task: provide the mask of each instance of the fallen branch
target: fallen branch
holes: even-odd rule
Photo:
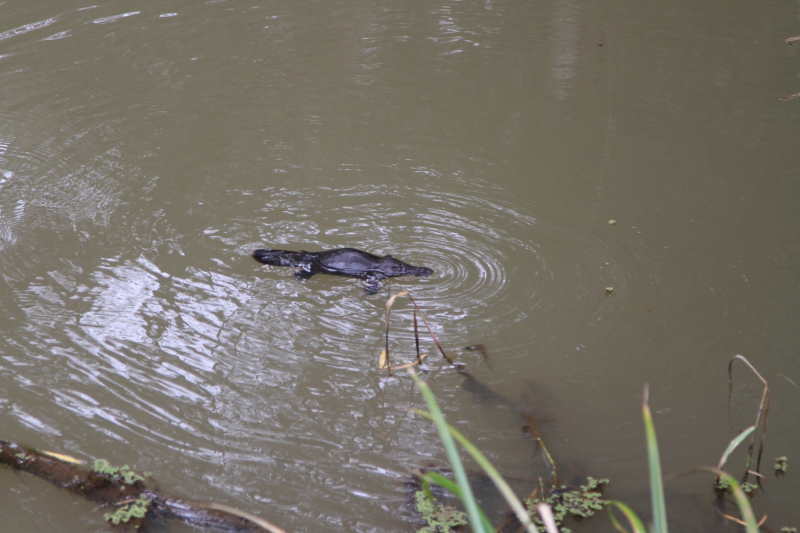
[[[221,504],[196,502],[168,497],[147,487],[144,477],[126,467],[113,468],[104,460],[97,460],[93,469],[87,470],[82,467],[83,462],[68,456],[51,452],[39,452],[31,448],[7,441],[0,440],[0,464],[5,464],[18,471],[23,471],[43,479],[73,494],[109,507],[113,512],[107,512],[104,517],[113,527],[128,530],[145,531],[147,525],[154,519],[175,519],[203,527],[210,527],[225,531],[268,531],[272,533],[285,533],[280,528],[251,514]]]

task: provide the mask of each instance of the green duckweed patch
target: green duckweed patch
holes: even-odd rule
[[[126,501],[113,513],[104,513],[104,519],[115,525],[128,522],[134,518],[144,519],[151,501],[143,492],[136,501]]]
[[[132,485],[138,481],[144,481],[145,477],[137,474],[127,465],[118,468],[112,466],[106,459],[97,459],[94,464],[93,470],[98,473],[107,475],[115,481],[121,481],[128,485]],[[145,476],[149,476],[149,473],[145,473]]]
[[[724,478],[720,478],[715,485],[715,490],[722,492],[732,493],[732,488],[728,480]],[[741,489],[747,494],[753,494],[758,488],[758,484],[747,482],[745,482],[740,484]]]
[[[552,509],[555,521],[561,533],[571,533],[571,529],[563,527],[563,521],[569,516],[576,518],[587,518],[592,516],[611,502],[603,498],[602,491],[605,486],[609,484],[609,479],[595,479],[588,476],[586,484],[571,490],[564,486],[559,489],[551,490],[547,496],[530,498],[525,500],[525,504],[529,512],[540,531],[546,532],[544,525],[537,517],[536,507],[541,503],[547,503]]]
[[[13,456],[17,458],[21,461],[26,461],[31,460],[31,456],[23,452],[21,453],[16,454]]]
[[[418,533],[445,533],[458,526],[464,526],[468,524],[467,514],[451,506],[444,505],[434,500],[427,494],[425,490],[417,490],[414,495],[416,509],[420,514],[426,525],[418,530]]]

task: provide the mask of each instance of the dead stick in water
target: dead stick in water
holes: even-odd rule
[[[106,513],[106,520],[117,526],[143,531],[150,519],[157,517],[164,519],[178,519],[192,524],[233,531],[262,529],[274,533],[286,533],[278,527],[249,513],[216,503],[202,503],[168,497],[156,491],[148,489],[142,477],[126,467],[113,468],[104,461],[96,461],[94,470],[86,470],[80,467],[81,462],[68,456],[49,452],[39,452],[31,448],[0,439],[0,464],[5,464],[18,471],[23,471],[41,478],[60,488],[91,501],[117,508],[116,513]]]
[[[428,323],[424,315],[421,311],[413,298],[408,293],[408,296],[415,308],[419,313],[424,323],[440,352],[450,365],[454,365],[453,361],[447,356],[442,346],[436,337]],[[407,294],[409,291],[403,291]]]

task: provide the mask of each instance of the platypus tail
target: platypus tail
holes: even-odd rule
[[[253,251],[251,255],[257,261],[266,264],[274,264],[272,257],[273,250],[263,249],[258,249]]]
[[[276,266],[284,266],[297,267],[306,255],[305,252],[265,249],[258,249],[252,252],[252,257],[261,263]]]

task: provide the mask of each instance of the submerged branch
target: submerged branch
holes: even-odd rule
[[[39,452],[31,448],[0,439],[0,464],[6,464],[15,470],[29,473],[73,494],[109,507],[116,512],[105,514],[106,520],[119,528],[143,531],[148,523],[155,518],[181,520],[194,525],[228,531],[268,531],[272,533],[285,533],[281,529],[251,514],[221,504],[196,502],[168,497],[147,487],[143,477],[138,475],[127,467],[113,468],[104,461],[99,459],[91,471],[81,467],[81,462],[70,457],[50,452]]]

